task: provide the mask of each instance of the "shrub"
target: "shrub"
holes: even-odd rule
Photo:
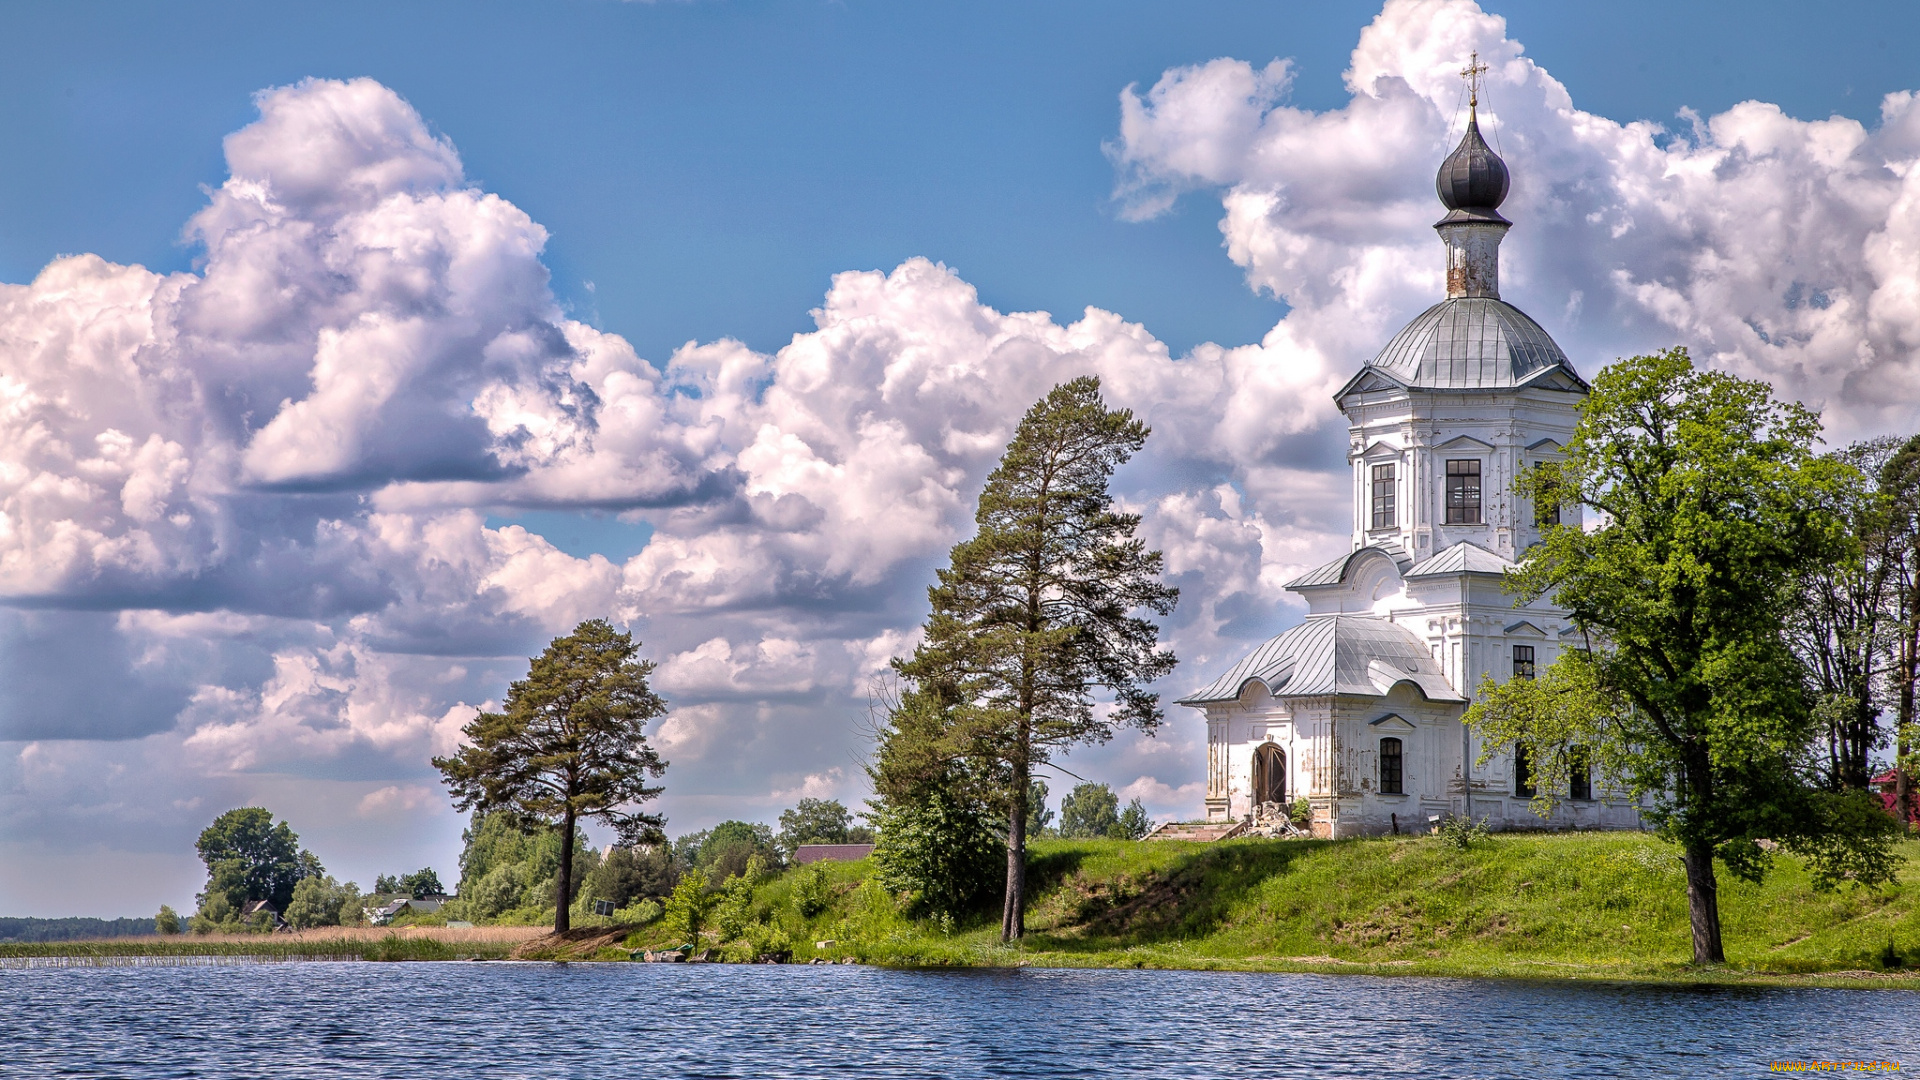
[[[827,908],[829,901],[829,872],[825,862],[816,862],[798,872],[792,888],[791,901],[796,912],[804,919],[811,919]]]
[[[907,894],[910,909],[933,915],[965,916],[1004,888],[1007,851],[995,818],[983,807],[939,790],[917,801],[888,801],[880,803],[873,816],[879,832],[873,857],[876,883],[893,894]]]
[[[176,935],[181,933],[182,928],[179,916],[170,906],[163,904],[160,908],[155,920],[155,930],[158,935]]]
[[[640,900],[629,906],[618,909],[615,914],[615,921],[622,924],[643,926],[652,923],[662,915],[663,911],[662,905],[654,899],[648,898]]]
[[[1472,818],[1449,816],[1438,825],[1438,835],[1445,845],[1455,850],[1466,851],[1476,842],[1485,840],[1489,835],[1485,817],[1476,822]]]
[[[716,924],[723,942],[739,938],[753,920],[752,904],[754,884],[764,871],[764,864],[758,855],[753,855],[743,872],[729,877],[723,886],[715,911]]]
[[[710,900],[706,894],[707,878],[705,871],[695,869],[684,872],[665,906],[666,927],[684,938],[686,942],[697,946],[700,933],[704,928]]]

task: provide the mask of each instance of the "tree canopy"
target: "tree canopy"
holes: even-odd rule
[[[852,815],[846,806],[837,800],[802,798],[796,806],[780,814],[776,845],[782,858],[790,860],[799,846],[805,844],[838,844],[871,842],[872,833],[869,828],[854,825]]]
[[[1598,766],[1607,782],[1652,799],[1651,819],[1683,849],[1696,962],[1723,960],[1714,858],[1747,880],[1764,874],[1770,855],[1761,840],[1781,842],[1810,856],[1825,879],[1887,880],[1891,853],[1865,798],[1825,794],[1798,767],[1817,721],[1802,667],[1785,636],[1797,584],[1810,569],[1845,556],[1846,525],[1832,512],[1848,484],[1849,467],[1812,450],[1820,429],[1817,415],[1797,404],[1775,401],[1766,384],[1696,368],[1682,348],[1617,362],[1597,377],[1563,461],[1523,477],[1519,486],[1537,502],[1583,503],[1603,515],[1593,531],[1551,525],[1511,583],[1527,601],[1546,596],[1568,612],[1586,647],[1565,650],[1540,679],[1481,685],[1467,717],[1490,746],[1518,744],[1537,777],[1558,777],[1575,758]]]
[[[378,894],[402,894],[415,899],[444,895],[445,891],[436,871],[429,867],[404,875],[377,875],[374,892]]]
[[[1097,377],[1081,377],[1055,387],[1026,413],[978,501],[975,536],[955,546],[929,594],[932,609],[922,646],[894,667],[913,687],[901,704],[926,709],[930,724],[893,725],[894,738],[911,729],[933,735],[933,759],[971,758],[974,778],[989,781],[1007,821],[1007,873],[1001,935],[1010,941],[1024,933],[1025,851],[1032,772],[1055,752],[1076,744],[1103,742],[1128,725],[1152,733],[1163,717],[1151,683],[1173,670],[1176,658],[1158,645],[1158,625],[1134,613],[1168,615],[1179,593],[1160,580],[1163,558],[1135,536],[1140,516],[1116,512],[1108,484],[1115,471],[1143,446],[1150,430],[1127,410],[1107,410]],[[1096,707],[1096,689],[1112,694],[1111,706]]]
[[[285,821],[276,824],[270,811],[259,807],[245,807],[223,813],[200,834],[195,847],[209,874],[207,889],[202,898],[203,910],[211,898],[218,897],[224,910],[210,913],[216,922],[236,917],[249,902],[267,900],[276,911],[284,911],[290,901],[296,884],[303,878],[320,876],[324,870],[315,855],[299,847],[299,838]]]
[[[468,741],[451,758],[433,758],[461,810],[505,811],[521,822],[550,824],[560,834],[555,931],[568,930],[576,824],[582,817],[597,817],[613,826],[624,844],[662,841],[663,818],[638,809],[663,791],[646,780],[660,777],[668,766],[645,740],[644,724],[665,712],[665,703],[647,684],[654,664],[636,659],[641,645],[603,620],[589,620],[533,658],[526,678],[511,685],[503,712],[479,714],[462,729]]]

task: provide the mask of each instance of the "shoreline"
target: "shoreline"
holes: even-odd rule
[[[1360,975],[1393,978],[1432,978],[1545,982],[1601,982],[1670,987],[1804,988],[1920,991],[1920,971],[1875,971],[1863,969],[1788,972],[1730,966],[1696,969],[1682,962],[1591,964],[1554,960],[1505,959],[1484,961],[1350,960],[1327,956],[1205,956],[1177,949],[1133,948],[1117,954],[992,947],[969,959],[874,955],[852,944],[822,957],[836,967],[845,962],[900,971],[984,971],[1035,968],[1046,969],[1200,971],[1252,974]],[[642,960],[572,953],[562,941],[544,949],[551,932],[542,927],[483,927],[455,929],[412,927],[389,933],[382,928],[334,928],[297,935],[213,935],[195,940],[161,936],[30,943],[0,943],[0,972],[64,967],[217,966],[310,962],[495,962],[626,964]],[[775,966],[816,966],[803,959]],[[771,966],[733,962],[729,966]]]

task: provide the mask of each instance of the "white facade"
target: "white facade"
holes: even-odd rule
[[[1498,295],[1497,247],[1508,226],[1494,211],[1507,188],[1504,169],[1472,127],[1441,173],[1441,195],[1453,213],[1437,227],[1448,247],[1449,297],[1411,322],[1335,396],[1349,422],[1354,526],[1350,552],[1289,584],[1310,606],[1305,622],[1275,637],[1183,702],[1205,712],[1208,735],[1208,819],[1245,819],[1264,803],[1309,800],[1315,836],[1423,831],[1434,816],[1470,815],[1496,828],[1634,828],[1641,823],[1635,804],[1593,788],[1586,798],[1576,782],[1548,819],[1538,817],[1511,754],[1495,752],[1486,765],[1460,717],[1482,679],[1503,680],[1549,666],[1573,633],[1564,613],[1544,604],[1517,606],[1502,577],[1541,535],[1543,511],[1514,494],[1514,479],[1527,469],[1556,458],[1572,433],[1586,385],[1545,331]],[[1477,205],[1450,196],[1448,168]],[[1578,528],[1577,508],[1568,507],[1559,521]]]

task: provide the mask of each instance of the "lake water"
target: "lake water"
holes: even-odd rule
[[[926,972],[839,966],[741,967],[713,965],[302,962],[235,966],[0,969],[0,1076],[143,1077],[273,1076],[302,1077],[981,1077],[1552,1076],[1751,1076],[1768,1073],[1769,1060],[1892,1060],[1920,1070],[1920,992],[1654,988],[1626,985],[1197,972],[1025,970]]]

